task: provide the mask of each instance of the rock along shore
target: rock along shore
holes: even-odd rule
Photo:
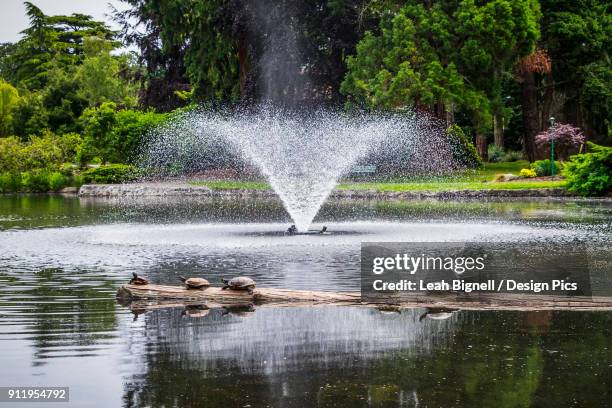
[[[205,186],[191,185],[187,183],[168,182],[156,183],[101,184],[85,184],[78,191],[78,195],[82,197],[107,197],[112,198],[127,197],[170,197],[175,196],[202,197],[273,198],[277,197],[275,192],[271,190],[239,189],[221,189],[215,190]],[[419,191],[397,192],[383,192],[372,190],[334,190],[329,197],[340,199],[375,199],[379,200],[390,199],[439,199],[443,200],[462,199],[495,198],[563,197],[577,197],[563,188],[541,188],[539,189],[494,189],[449,191],[435,192]]]

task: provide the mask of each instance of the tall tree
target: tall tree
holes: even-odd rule
[[[31,90],[40,90],[47,84],[49,69],[58,64],[67,66],[81,63],[83,56],[83,38],[90,36],[96,36],[111,40],[115,34],[104,23],[95,21],[89,16],[81,14],[74,14],[70,16],[47,16],[40,9],[30,2],[25,2],[26,13],[30,21],[29,27],[22,31],[23,38],[12,46],[4,45],[3,51],[0,55],[2,62],[0,66],[2,76],[16,86],[22,86]]]
[[[458,107],[469,112],[476,131],[480,153],[484,155],[486,151],[485,131],[494,123],[497,144],[504,144],[500,132],[503,109],[502,84],[518,59],[531,52],[539,33],[537,22],[539,15],[537,2],[530,0],[511,1],[501,0],[478,2],[471,0],[434,2],[414,0],[404,5],[398,12],[382,22],[380,34],[367,33],[357,47],[357,55],[348,59],[348,73],[341,89],[354,98],[369,105],[385,107],[412,106],[425,108],[448,122],[452,120],[454,112]]]
[[[136,105],[135,96],[135,91],[130,83],[120,76],[120,57],[113,56],[111,53],[113,46],[110,41],[97,37],[89,37],[85,38],[83,47],[85,56],[83,63],[76,69],[76,76],[79,83],[79,95],[88,101],[90,107],[99,105],[104,102],[115,102],[122,106],[126,106],[130,107]]]
[[[555,116],[566,122],[575,124],[582,128],[588,137],[601,143],[612,143],[610,132],[612,108],[612,91],[610,85],[612,78],[611,58],[612,18],[610,11],[611,3],[605,0],[540,0],[543,14],[541,47],[547,50],[552,62],[552,76],[536,78],[536,87],[540,95],[545,94],[549,100],[544,100],[547,109],[543,114],[540,131],[545,127],[549,116]],[[547,93],[541,90],[551,90]]]

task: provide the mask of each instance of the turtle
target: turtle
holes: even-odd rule
[[[179,276],[179,278],[185,285],[187,289],[202,289],[206,288],[211,285],[210,284],[208,280],[201,278],[194,277],[188,278],[182,277],[184,276]]]
[[[142,277],[140,277],[134,272],[132,273],[133,277],[129,282],[129,284],[138,285],[145,285],[149,284],[149,281],[146,279]]]
[[[222,279],[224,285],[221,290],[229,289],[236,290],[245,290],[249,292],[249,294],[253,294],[253,289],[255,288],[256,284],[254,280],[250,278],[242,276],[238,276],[240,277],[235,277],[229,280]]]
[[[451,317],[458,309],[444,308],[427,308],[427,311],[419,317],[419,322],[426,318],[437,320],[445,320]]]

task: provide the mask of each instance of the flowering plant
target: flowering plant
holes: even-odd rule
[[[579,146],[585,143],[585,137],[580,128],[572,126],[571,124],[565,124],[559,123],[538,134],[535,138],[536,144],[542,149],[550,151],[551,142],[554,140],[555,150],[560,158],[565,159],[571,154],[577,153]]]

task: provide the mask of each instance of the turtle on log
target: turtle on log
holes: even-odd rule
[[[221,290],[231,289],[234,290],[245,290],[249,292],[249,294],[253,294],[253,289],[255,288],[256,284],[254,280],[248,277],[238,276],[240,277],[235,277],[229,280],[225,279],[222,279],[224,285]]]
[[[149,281],[146,279],[142,277],[140,277],[134,272],[132,273],[133,277],[129,282],[129,284],[138,285],[145,285],[149,284]]]
[[[179,276],[179,278],[185,285],[187,289],[204,289],[210,286],[210,284],[208,280],[201,278],[194,277],[188,278],[182,277],[184,276]]]

